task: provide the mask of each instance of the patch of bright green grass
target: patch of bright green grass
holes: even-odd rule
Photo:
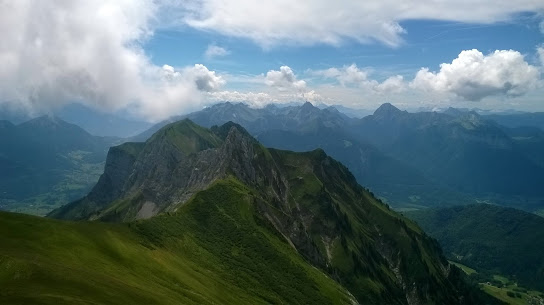
[[[484,292],[499,300],[511,305],[540,304],[544,301],[544,293],[533,290],[529,290],[520,286],[515,282],[502,275],[495,274],[493,275],[487,275],[484,273],[483,277],[479,279],[482,281],[479,285]],[[478,275],[477,271],[462,264],[450,261],[451,264],[456,266],[463,270],[467,275]]]
[[[521,287],[516,283],[501,275],[494,274],[490,278],[490,282],[484,282],[480,283],[480,286],[484,292],[508,304],[514,305],[539,304],[540,300],[544,300],[543,296],[544,294],[538,291],[530,290]],[[457,262],[449,261],[449,263],[456,266],[462,270],[468,275],[479,273],[476,270]],[[497,281],[500,285],[496,285]],[[496,287],[501,286],[503,287]]]
[[[491,285],[487,283],[482,283],[481,286],[484,291],[494,297],[511,305],[541,304],[544,300],[541,292],[523,289],[514,284],[502,287],[498,287]]]

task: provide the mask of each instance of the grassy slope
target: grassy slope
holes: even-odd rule
[[[437,293],[451,288],[446,288],[435,279],[442,278],[438,260],[441,256],[439,249],[426,237],[421,229],[411,221],[388,209],[385,205],[380,203],[368,192],[359,192],[355,180],[344,166],[331,159],[321,163],[323,151],[317,150],[307,153],[297,153],[285,151],[269,150],[284,166],[291,188],[291,204],[296,204],[305,209],[310,209],[316,220],[310,233],[315,244],[319,246],[323,253],[330,252],[333,257],[328,267],[332,273],[339,275],[345,287],[349,289],[360,302],[365,304],[400,303],[405,298],[403,293],[395,289],[396,278],[381,255],[375,250],[381,248],[385,252],[392,251],[389,245],[395,245],[394,251],[399,251],[399,256],[394,258],[404,276],[409,276],[409,283],[417,282],[421,291],[430,291],[443,298],[435,302],[453,302],[449,295]],[[321,239],[321,235],[338,230],[342,232],[345,238],[337,238],[327,245]],[[379,230],[379,238],[372,230]],[[338,219],[331,216],[336,214]]]
[[[284,303],[306,303],[321,304],[350,302],[345,290],[322,273],[308,264],[281,238],[273,234],[259,220],[253,211],[251,191],[234,180],[229,179],[217,183],[206,191],[200,193],[174,215],[166,215],[125,225],[83,222],[79,223],[67,222],[0,212],[0,303],[5,304],[202,304],[218,303],[239,304]]]

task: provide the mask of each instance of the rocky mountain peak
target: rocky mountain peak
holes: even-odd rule
[[[223,171],[232,173],[236,177],[247,184],[254,185],[256,181],[256,170],[252,163],[253,158],[255,154],[255,150],[254,145],[256,142],[252,137],[242,131],[239,126],[233,124],[230,129],[222,147],[220,149],[219,159],[224,162]]]
[[[391,104],[389,103],[384,103],[374,112],[374,116],[376,117],[385,118],[390,118],[396,116],[403,113],[403,111],[402,111]]]
[[[313,112],[311,111],[318,110],[318,108],[313,105],[313,104],[309,102],[305,102],[301,107],[300,109],[302,113]]]
[[[454,117],[458,117],[464,114],[466,112],[461,110],[460,110],[456,108],[450,107],[448,107],[443,113]]]

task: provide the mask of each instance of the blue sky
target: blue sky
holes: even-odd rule
[[[507,21],[490,24],[472,24],[427,20],[413,20],[400,23],[407,33],[402,35],[404,42],[396,48],[379,43],[363,44],[348,40],[339,46],[320,44],[309,46],[281,46],[265,49],[247,39],[227,37],[218,34],[187,28],[157,31],[151,39],[144,44],[144,48],[157,65],[167,64],[175,66],[185,66],[200,62],[219,72],[255,74],[265,73],[282,65],[289,65],[293,70],[302,71],[309,69],[322,69],[354,63],[361,67],[369,67],[379,70],[385,70],[384,74],[403,73],[410,76],[421,67],[429,67],[434,70],[439,68],[439,63],[450,62],[463,50],[477,49],[487,54],[496,50],[505,50],[512,49],[528,55],[527,60],[536,63],[536,46],[544,42],[544,35],[539,28],[540,18],[534,14],[522,14]],[[222,47],[229,51],[228,55],[210,59],[203,55],[210,44]]]
[[[245,102],[255,107],[276,103],[311,101],[315,103],[340,104],[353,108],[374,109],[384,102],[391,102],[404,109],[462,107],[496,110],[515,109],[529,111],[544,111],[543,67],[544,55],[544,2],[531,0],[502,1],[474,0],[412,2],[396,0],[364,1],[341,0],[332,2],[323,0],[258,2],[247,0],[191,0],[91,1],[75,0],[69,2],[8,1],[0,14],[0,27],[3,43],[0,47],[0,105],[36,113],[54,111],[66,104],[79,103],[103,111],[129,113],[144,120],[156,121],[172,115],[196,110],[219,101]]]

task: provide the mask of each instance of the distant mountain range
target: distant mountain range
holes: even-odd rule
[[[332,107],[318,108],[309,103],[298,106],[279,107],[271,105],[261,109],[254,109],[243,104],[221,103],[197,112],[165,121],[128,140],[144,141],[166,124],[187,117],[206,128],[232,121],[241,125],[266,146],[296,151],[305,151],[321,148],[347,166],[360,183],[397,209],[417,209],[422,207],[467,204],[483,201],[518,207],[529,211],[544,212],[544,131],[535,126],[509,127],[501,125],[474,112],[450,108],[441,113],[433,112],[408,113],[386,103],[371,115],[361,118],[352,118]],[[38,123],[49,117],[42,117],[17,126],[5,121],[0,122],[0,140],[4,143],[0,157],[4,175],[1,184],[0,209],[19,207],[18,202],[25,201],[25,206],[33,205],[29,212],[45,213],[52,206],[42,205],[45,201],[57,206],[84,194],[81,189],[88,190],[100,175],[108,146],[123,141],[119,139],[94,137],[76,126],[55,118],[61,129],[49,128]],[[39,158],[31,157],[36,150],[42,152]],[[538,119],[524,123],[538,125]],[[60,144],[66,148],[54,150]],[[39,204],[39,211],[32,211]],[[522,114],[501,115],[513,116]]]
[[[481,271],[485,271],[495,274],[503,274],[515,279],[525,287],[544,291],[544,257],[541,252],[544,247],[544,218],[516,209],[481,204],[477,205],[460,206],[438,209],[429,209],[407,212],[407,216],[415,220],[425,231],[438,240],[449,258]]]
[[[188,275],[181,271],[180,286],[192,285],[194,293],[205,296],[203,288],[217,280],[226,281],[221,287],[231,287],[230,297],[240,289],[250,295],[244,303],[297,303],[426,304],[481,304],[480,296],[464,283],[459,270],[448,265],[435,241],[429,238],[413,223],[391,210],[358,184],[347,168],[320,149],[308,152],[295,152],[265,148],[241,126],[231,122],[207,129],[186,119],[164,126],[144,142],[131,142],[110,148],[104,172],[97,184],[87,196],[51,212],[50,217],[72,220],[98,220],[112,222],[127,222],[131,232],[126,236],[140,235],[134,238],[150,249],[181,255],[197,270],[207,268],[199,289],[186,279]],[[335,279],[344,288],[337,288],[329,280]],[[313,266],[324,273],[308,272]],[[122,286],[127,280],[119,276],[119,282]],[[146,268],[155,268],[152,260]],[[105,230],[95,225],[94,230]]]
[[[127,138],[138,134],[150,128],[153,124],[144,121],[132,119],[128,119],[120,115],[111,114],[90,109],[90,108],[77,104],[72,104],[64,107],[55,113],[55,115],[64,120],[71,123],[76,124],[87,131],[91,134],[97,136],[113,136],[123,138]]]
[[[492,121],[486,120],[474,112],[456,114],[428,112],[416,113],[409,113],[401,111],[389,104],[384,104],[372,115],[359,120],[352,130],[358,132],[361,138],[401,161],[417,168],[425,177],[448,185],[456,190],[480,200],[487,200],[501,204],[517,206],[530,210],[541,208],[544,203],[544,169],[541,164],[543,156],[534,155],[536,151],[541,151],[544,144],[543,137],[518,130],[521,134],[516,137],[509,136],[510,130]]]
[[[92,109],[86,106],[79,104],[69,104],[48,114],[48,116],[57,118],[76,125],[93,135],[97,136],[116,137],[124,138],[133,136],[144,131],[153,125],[153,124],[140,120],[135,119],[125,114],[119,113],[110,113]],[[19,124],[36,118],[43,115],[36,116],[20,110],[10,109],[0,103],[0,120],[10,121],[15,124]]]
[[[524,113],[506,114],[502,114],[484,115],[484,118],[494,121],[504,126],[512,128],[521,127],[536,127],[544,131],[544,112],[537,112],[535,113]]]
[[[473,112],[449,109],[443,113],[431,112],[409,113],[398,109],[390,104],[384,104],[371,115],[358,119],[349,117],[331,107],[320,109],[309,103],[299,106],[282,107],[270,106],[260,109],[253,109],[243,104],[222,103],[182,117],[176,117],[158,124],[132,139],[142,141],[169,122],[185,118],[207,127],[232,121],[242,125],[266,146],[299,151],[321,148],[348,166],[360,183],[368,187],[397,208],[447,205],[485,201],[514,206],[533,211],[544,207],[544,139],[542,132],[535,127],[511,128],[500,125]]]
[[[54,117],[44,116],[16,125],[6,121],[0,121],[0,189],[0,208],[40,214],[44,214],[52,209],[81,197],[95,184],[103,169],[103,165],[109,146],[120,141],[115,138],[106,138],[93,136],[77,126]]]
[[[231,121],[238,123],[243,126],[266,146],[297,151],[304,151],[321,148],[348,166],[360,183],[369,188],[381,197],[386,199],[395,206],[401,206],[447,204],[455,204],[462,195],[447,187],[432,182],[410,165],[404,164],[384,153],[351,133],[350,128],[359,120],[348,117],[332,107],[323,109],[318,108],[309,103],[300,106],[278,107],[272,105],[261,109],[253,109],[243,104],[222,103],[182,117],[176,117],[156,125],[133,139],[141,141],[146,139],[154,132],[169,122],[184,118],[189,118],[199,124],[209,127]]]

